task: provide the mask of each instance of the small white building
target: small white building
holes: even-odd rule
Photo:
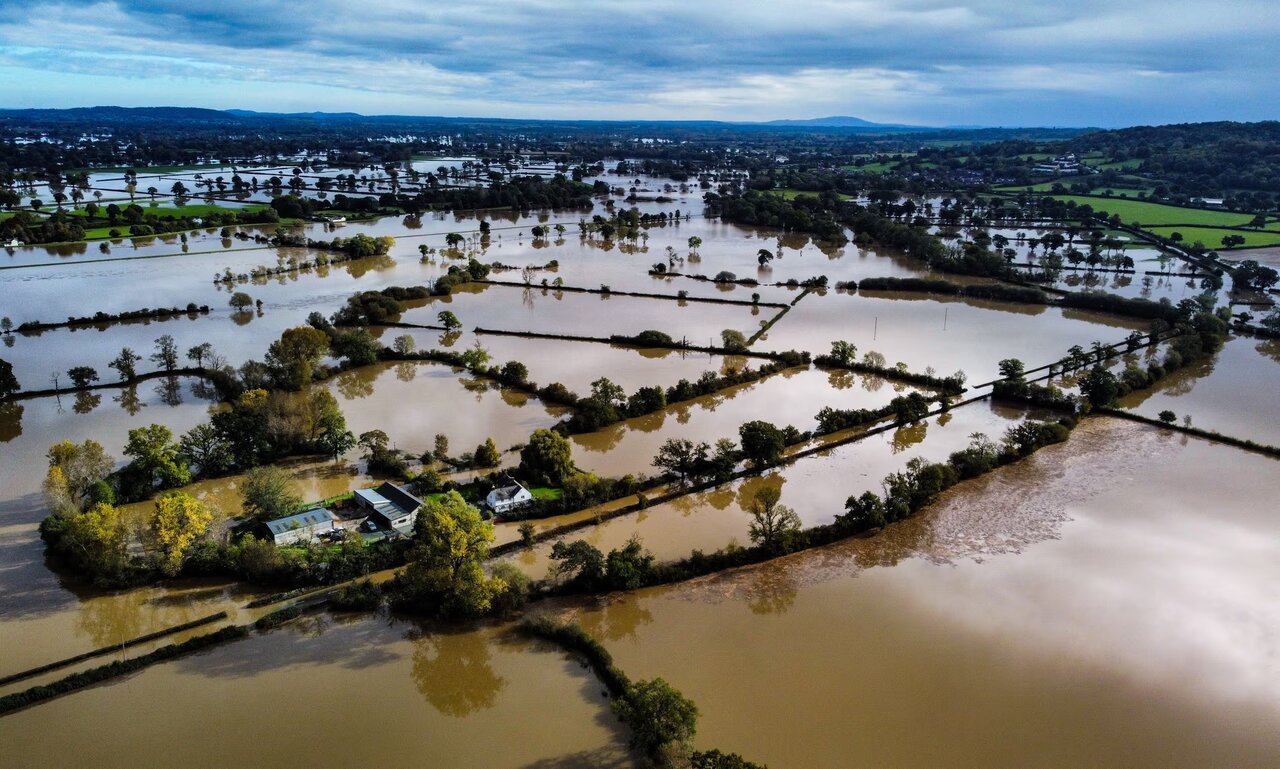
[[[501,514],[531,504],[534,500],[532,493],[524,486],[509,476],[503,476],[485,498],[485,505],[496,514]]]
[[[267,522],[264,525],[272,541],[276,546],[311,542],[320,534],[331,531],[335,528],[335,519],[332,513],[324,508],[313,508],[293,515]]]

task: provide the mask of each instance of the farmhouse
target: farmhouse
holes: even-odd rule
[[[415,523],[418,511],[423,504],[421,500],[392,483],[386,482],[375,489],[356,490],[354,498],[357,506],[369,512],[369,518],[380,527],[389,528],[403,534],[409,533]]]
[[[489,492],[485,499],[485,505],[497,515],[530,504],[534,499],[532,493],[524,486],[508,475],[504,475],[498,482],[494,489]]]
[[[310,542],[322,533],[335,529],[334,517],[330,511],[324,508],[313,508],[290,516],[266,522],[264,526],[269,537],[276,545],[284,545]]]

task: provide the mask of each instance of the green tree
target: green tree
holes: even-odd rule
[[[620,590],[633,590],[642,587],[651,570],[654,559],[653,554],[644,549],[638,537],[633,535],[623,548],[611,550],[606,558],[605,569],[605,579],[611,589]]]
[[[179,452],[186,464],[198,468],[198,475],[204,477],[214,476],[228,471],[234,464],[234,455],[232,447],[211,424],[204,423],[196,426],[181,437],[179,441]]]
[[[269,346],[265,359],[274,379],[279,386],[291,390],[300,390],[313,379],[315,368],[329,349],[329,336],[323,332],[309,326],[298,326],[284,331],[279,339]]]
[[[518,471],[521,476],[533,484],[558,487],[564,484],[564,480],[578,472],[573,462],[571,445],[563,436],[556,432],[546,429],[538,429],[533,432],[528,442],[521,451],[521,460]]]
[[[746,350],[748,346],[748,342],[747,338],[743,332],[733,329],[725,329],[721,333],[723,347],[727,350],[732,351],[741,351]]]
[[[393,344],[393,349],[398,355],[407,356],[414,352],[416,345],[414,338],[409,334],[397,336]]]
[[[850,365],[856,361],[857,347],[852,343],[845,341],[832,341],[830,357],[837,363],[843,365]]]
[[[753,543],[773,552],[785,552],[789,550],[802,526],[800,518],[792,509],[779,504],[780,490],[777,486],[766,486],[755,493],[750,503],[748,511],[752,519],[749,525],[749,535]]]
[[[998,365],[998,369],[1002,378],[1007,379],[1013,382],[1020,382],[1024,381],[1025,376],[1025,366],[1021,360],[1014,358],[1010,358],[1001,360]]]
[[[782,455],[786,445],[785,433],[769,422],[754,420],[740,426],[739,431],[742,455],[758,467],[775,463]]]
[[[882,526],[886,523],[885,508],[882,498],[872,492],[868,491],[857,497],[851,495],[846,501],[845,505],[846,513],[840,518],[860,531]]]
[[[176,369],[179,358],[177,346],[173,337],[166,334],[158,338],[155,343],[155,351],[149,358],[168,373]]]
[[[117,357],[108,364],[112,368],[116,369],[120,375],[121,379],[127,381],[133,379],[136,375],[136,364],[141,360],[140,356],[129,348],[125,347]]]
[[[186,353],[186,357],[195,363],[197,367],[203,367],[206,360],[211,360],[214,356],[214,351],[213,347],[210,343],[206,342],[190,347]]]
[[[484,520],[478,510],[469,504],[455,491],[449,491],[441,498],[429,499],[419,512],[415,525],[415,545],[408,556],[408,564],[397,587],[402,599],[418,611],[437,613],[447,617],[467,617],[482,616],[490,611],[494,597],[506,590],[506,584],[500,579],[487,577],[482,566],[494,537],[492,524]]]
[[[332,395],[326,391],[317,396],[317,406],[318,410],[314,425],[312,440],[316,448],[335,459],[356,445],[357,439],[347,427],[344,415]]]
[[[688,439],[670,438],[662,444],[652,462],[653,466],[667,472],[678,476],[681,480],[685,480],[699,472],[707,462],[710,448],[705,442],[696,444]]]
[[[630,685],[625,695],[614,700],[613,707],[618,716],[631,727],[631,746],[644,752],[652,757],[656,757],[671,743],[683,743],[691,740],[695,733],[698,714],[698,707],[662,678],[646,681],[639,681]]]
[[[591,590],[603,583],[606,567],[605,554],[584,540],[576,540],[572,542],[557,541],[553,544],[549,558],[556,563],[552,568],[552,575],[558,578],[562,577],[579,584],[587,590]]]
[[[248,293],[242,292],[236,292],[229,298],[229,304],[236,312],[241,313],[246,312],[249,308],[253,306],[254,301]]]
[[[484,443],[480,444],[477,448],[474,454],[474,462],[477,467],[484,468],[488,468],[497,467],[501,462],[501,454],[492,438],[487,438]]]
[[[437,318],[438,322],[448,331],[456,330],[461,328],[462,324],[456,315],[452,311],[445,310],[438,313]]]
[[[449,438],[444,434],[437,434],[434,436],[433,447],[434,457],[438,460],[443,460],[448,457],[449,445]]]
[[[1100,366],[1095,366],[1080,378],[1080,390],[1094,407],[1100,408],[1112,406],[1120,394],[1120,384],[1116,376]]]
[[[262,521],[272,520],[292,515],[300,510],[304,501],[296,492],[292,479],[278,467],[268,465],[254,468],[246,472],[241,491],[243,502],[242,507],[244,515],[251,519]]]
[[[473,346],[465,351],[461,354],[462,363],[467,369],[475,371],[483,367],[488,363],[490,356],[487,350],[486,351],[478,339]]]
[[[133,459],[122,471],[122,477],[130,489],[129,498],[139,498],[154,489],[176,488],[190,483],[190,471],[182,459],[179,448],[170,429],[157,423],[147,426],[130,430],[124,451],[125,455]]]

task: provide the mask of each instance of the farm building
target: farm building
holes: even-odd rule
[[[403,534],[409,533],[415,523],[418,510],[423,504],[421,500],[392,483],[387,482],[374,489],[364,489],[356,491],[354,499],[357,506],[368,511],[370,518],[381,527],[392,529]]]
[[[335,519],[331,512],[324,508],[313,508],[290,516],[266,522],[264,526],[271,540],[277,545],[284,545],[311,542],[321,533],[333,530],[335,526]]]

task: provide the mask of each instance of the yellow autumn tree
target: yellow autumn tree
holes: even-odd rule
[[[72,499],[68,483],[63,469],[57,465],[53,465],[49,469],[43,485],[43,493],[46,504],[52,513],[56,515],[68,516],[73,515],[79,510]]]
[[[156,500],[154,511],[149,522],[148,531],[162,571],[170,575],[177,574],[193,545],[209,531],[214,519],[212,512],[203,503],[185,493],[171,493]]]
[[[128,525],[121,510],[110,504],[98,503],[85,512],[70,517],[63,541],[63,549],[87,571],[96,577],[108,580],[120,579],[127,567]]]

